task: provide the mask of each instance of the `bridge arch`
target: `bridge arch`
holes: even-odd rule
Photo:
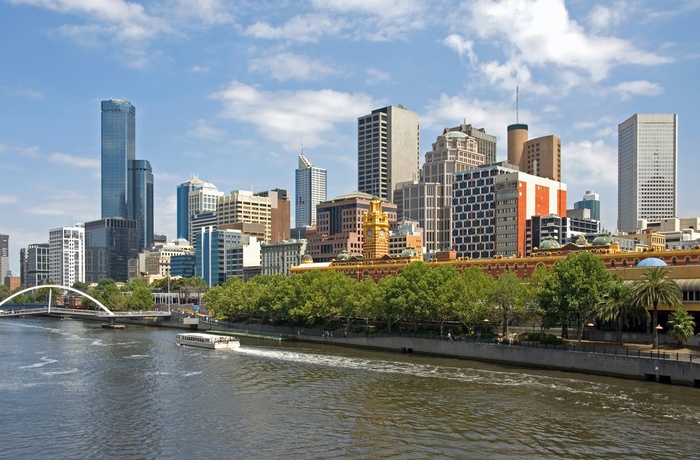
[[[12,295],[0,302],[0,307],[15,297],[30,291],[46,288],[56,288],[70,291],[76,293],[89,299],[93,302],[108,314],[108,316],[116,316],[115,314],[99,301],[93,297],[78,289],[66,286],[50,284],[51,285],[46,285],[36,286],[24,289]]]

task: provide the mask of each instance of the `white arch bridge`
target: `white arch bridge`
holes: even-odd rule
[[[171,311],[139,311],[113,312],[99,301],[93,297],[77,289],[71,287],[58,285],[42,285],[24,289],[12,295],[0,302],[0,307],[9,302],[14,298],[22,294],[36,290],[46,288],[55,288],[70,291],[78,294],[89,299],[100,308],[95,310],[90,310],[52,306],[50,296],[48,304],[44,307],[26,308],[14,308],[10,310],[0,310],[0,317],[9,317],[36,314],[84,317],[98,318],[108,320],[113,323],[120,318],[126,319],[127,318],[137,319],[147,317],[171,317]]]

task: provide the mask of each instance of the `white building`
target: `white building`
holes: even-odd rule
[[[418,118],[418,114],[402,106],[390,106],[374,110],[370,114],[358,118],[358,191],[375,196],[393,203],[393,192],[398,183],[418,180],[420,163],[420,142]]]
[[[192,245],[185,239],[180,238],[165,244],[156,245],[152,250],[148,251],[145,260],[146,273],[150,275],[158,275],[162,277],[170,277],[170,260],[172,256],[194,254]]]
[[[269,275],[282,274],[286,276],[290,276],[290,266],[297,266],[301,264],[302,258],[306,251],[307,240],[297,240],[283,241],[272,244],[262,244],[260,249],[261,251],[261,275]]]
[[[316,205],[327,200],[327,173],[326,169],[319,168],[312,165],[305,157],[302,152],[299,156],[298,168],[295,172],[295,228],[311,226],[316,225]]]
[[[85,229],[81,226],[74,227],[60,227],[49,231],[49,281],[65,286],[71,286],[76,282],[85,282]]]
[[[188,202],[187,206],[188,224],[188,241],[195,242],[195,232],[192,226],[193,217],[197,215],[215,213],[217,210],[218,199],[224,196],[224,192],[219,191],[215,185],[207,182],[199,184],[192,190],[188,192]]]
[[[658,222],[664,219],[676,217],[677,209],[677,144],[678,114],[636,114],[618,125],[618,230],[629,232],[637,230],[638,221],[643,219],[649,222]]]

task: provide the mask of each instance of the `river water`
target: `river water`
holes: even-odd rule
[[[127,330],[103,330],[98,323],[48,318],[0,319],[0,458],[17,459],[117,458],[122,459],[243,459],[410,458],[573,459],[700,458],[700,389],[654,383],[500,366],[456,360],[375,352],[296,342],[273,342],[243,339],[240,350],[207,350],[175,345],[176,330],[127,325]]]

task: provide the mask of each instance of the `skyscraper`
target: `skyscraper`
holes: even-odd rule
[[[191,179],[179,185],[176,192],[177,207],[176,216],[177,223],[176,238],[189,238],[189,214],[188,210],[189,196],[189,192],[194,190],[199,187],[204,183],[196,177],[192,177]]]
[[[271,190],[255,193],[256,196],[270,197],[271,209],[271,243],[276,243],[282,241],[290,240],[290,200],[287,191],[282,189]]]
[[[412,219],[418,222],[424,232],[423,243],[427,252],[449,249],[452,245],[452,188],[454,177],[459,172],[483,166],[486,158],[478,149],[478,141],[459,128],[446,128],[432,145],[432,150],[426,153],[420,181],[400,184],[395,191],[395,200],[402,217]]]
[[[319,168],[312,165],[305,157],[303,152],[299,155],[298,168],[295,172],[295,227],[297,228],[316,225],[316,205],[327,199],[327,173],[326,169]]]
[[[101,167],[102,197],[101,214],[102,218],[111,218],[115,217],[128,218],[129,182],[129,161],[135,160],[135,108],[130,102],[120,99],[113,99],[101,102],[102,113],[101,132]]]
[[[540,177],[551,179],[557,181],[561,180],[561,141],[558,137],[551,135],[528,140],[528,126],[525,124],[516,124],[508,126],[508,163],[519,166],[520,171]]]
[[[146,160],[135,160],[135,107],[128,101],[121,99],[110,99],[101,103],[102,114],[101,135],[101,191],[102,197],[101,218],[119,218],[136,220],[139,233],[139,240],[142,248],[149,248],[153,240],[153,175],[150,163]]]
[[[137,222],[137,229],[139,233],[139,244],[141,248],[149,248],[152,246],[154,233],[154,224],[153,220],[154,212],[154,180],[150,162],[146,160],[134,160],[130,162],[130,169],[131,181],[129,202],[131,211],[129,217]]]
[[[582,200],[574,203],[574,209],[590,209],[590,218],[596,221],[600,221],[601,217],[600,204],[600,196],[592,191],[587,191],[584,195]]]
[[[129,282],[128,267],[128,259],[137,257],[139,252],[139,234],[135,220],[113,218],[111,219],[103,219],[85,223],[85,281],[98,283],[102,278],[110,278],[117,282]]]
[[[636,114],[618,125],[618,229],[622,231],[635,231],[638,227],[638,221],[643,219],[649,222],[658,222],[663,219],[677,217],[677,132],[678,114]]]
[[[399,183],[417,180],[419,175],[420,159],[420,142],[418,118],[418,114],[402,106],[390,106],[374,110],[371,114],[358,118],[358,191],[392,202],[394,189]]]
[[[460,126],[452,128],[445,128],[442,135],[455,131],[464,133],[476,140],[478,148],[478,153],[484,155],[484,160],[483,164],[491,164],[496,162],[497,139],[496,136],[486,133],[484,128],[475,128],[470,124],[460,124]]]
[[[0,270],[1,276],[3,279],[9,269],[9,235],[0,234]]]
[[[49,235],[49,281],[53,282],[59,285],[71,286],[76,282],[85,282],[85,229],[81,226],[74,227],[62,227],[50,230]]]

